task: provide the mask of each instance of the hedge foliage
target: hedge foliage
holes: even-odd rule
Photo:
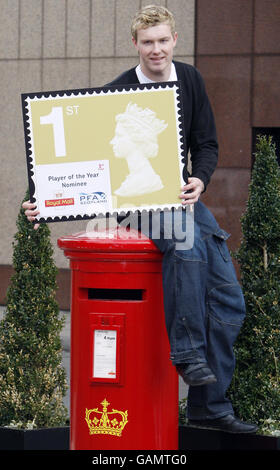
[[[246,210],[241,220],[243,237],[236,258],[240,264],[242,288],[244,293],[247,310],[246,318],[235,346],[236,362],[236,368],[232,384],[229,390],[229,395],[237,415],[244,420],[259,423],[261,432],[269,433],[269,427],[274,432],[280,429],[280,272],[280,171],[276,157],[275,148],[271,138],[260,136],[258,140],[247,205]]]
[[[13,245],[13,261],[14,273],[7,294],[7,303],[5,315],[0,325],[0,425],[22,428],[48,427],[64,425],[67,418],[67,410],[63,403],[63,398],[67,388],[66,375],[61,363],[61,344],[60,335],[64,320],[60,318],[58,305],[55,298],[57,270],[52,259],[53,251],[50,240],[50,228],[45,224],[40,225],[39,230],[34,230],[33,225],[29,222],[21,208],[17,221],[17,231]],[[24,199],[28,200],[28,191]]]

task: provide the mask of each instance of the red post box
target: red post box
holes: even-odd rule
[[[71,319],[70,447],[72,449],[79,450],[134,449],[167,450],[178,449],[178,377],[176,371],[169,358],[169,344],[165,325],[163,305],[161,267],[162,255],[153,242],[139,232],[119,227],[102,235],[91,236],[85,232],[68,237],[59,238],[58,245],[70,260],[72,282]]]

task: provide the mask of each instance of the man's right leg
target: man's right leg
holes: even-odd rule
[[[206,276],[207,272],[207,252],[200,236],[199,226],[194,223],[193,216],[188,209],[187,211],[177,211],[161,214],[160,227],[160,238],[153,238],[154,242],[163,253],[163,288],[166,325],[171,349],[171,360],[187,384],[194,385],[200,385],[217,381],[206,361],[205,302]]]
[[[204,242],[201,238],[199,224],[194,223],[194,213],[188,208],[184,210],[154,212],[138,215],[134,213],[129,216],[129,225],[139,229],[152,240],[163,254],[163,265],[162,269],[164,309],[167,332],[169,337],[172,363],[176,366],[178,372],[187,384],[195,386],[213,382],[217,380],[206,363],[205,295],[207,270],[207,251]]]

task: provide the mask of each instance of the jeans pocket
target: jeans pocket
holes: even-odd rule
[[[210,317],[222,326],[228,325],[229,326],[235,326],[240,327],[243,322],[245,314],[245,304],[241,286],[237,283],[226,283],[213,288],[208,294],[208,312]]]
[[[225,231],[221,229],[220,229],[212,235],[215,241],[219,251],[223,259],[227,262],[231,260],[230,252],[229,252],[226,241],[230,236],[230,234]]]

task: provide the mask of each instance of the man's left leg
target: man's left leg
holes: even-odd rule
[[[205,221],[211,220],[208,209],[200,205],[199,209],[204,213],[203,222],[201,230],[204,231],[204,238],[207,248],[208,273],[205,303],[206,303],[207,361],[217,378],[217,382],[199,387],[189,387],[187,415],[190,424],[219,429],[231,432],[249,433],[257,431],[257,426],[246,423],[242,423],[234,416],[232,406],[226,395],[227,390],[231,382],[235,366],[235,362],[233,346],[239,332],[245,316],[245,303],[241,288],[237,280],[235,271],[226,242],[229,235],[216,225],[215,230],[205,229]],[[204,211],[208,211],[208,215]]]

